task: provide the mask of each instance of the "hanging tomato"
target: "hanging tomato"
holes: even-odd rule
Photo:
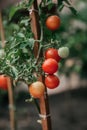
[[[44,94],[45,88],[44,84],[42,82],[38,81],[37,81],[33,83],[29,86],[29,91],[32,97],[33,96],[35,98],[39,98]]]
[[[0,89],[7,90],[8,89],[7,78],[6,76],[2,75],[0,75]]]
[[[43,71],[46,73],[51,74],[55,73],[58,69],[58,64],[56,60],[52,58],[48,58],[50,59],[47,59],[43,62],[42,67]]]
[[[53,89],[57,87],[58,87],[58,86],[60,82],[59,78],[55,75],[47,75],[49,76],[45,77],[45,84],[47,88]]]
[[[58,63],[59,62],[61,58],[60,57],[58,54],[58,50],[53,48],[48,48],[50,49],[47,49],[45,53],[45,57],[46,59],[51,58],[55,59]]]
[[[53,16],[49,16],[46,20],[46,25],[48,29],[53,31],[57,30],[60,26],[60,18],[56,15],[51,15]]]

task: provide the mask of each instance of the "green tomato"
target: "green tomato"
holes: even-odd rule
[[[67,47],[62,47],[58,49],[58,53],[61,58],[65,58],[68,57],[69,53],[69,48]]]

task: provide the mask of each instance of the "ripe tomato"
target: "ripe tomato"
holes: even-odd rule
[[[53,16],[49,16],[46,20],[46,25],[48,29],[53,31],[58,29],[60,26],[60,18],[56,15],[51,15]]]
[[[46,59],[51,58],[55,59],[58,63],[59,62],[61,58],[60,57],[58,54],[58,50],[53,48],[49,48],[47,51],[46,49],[45,56]]]
[[[0,75],[0,89],[2,89],[7,90],[8,88],[7,81],[7,77],[3,75]]]
[[[56,60],[52,58],[48,58],[50,59],[47,59],[43,62],[42,67],[43,71],[46,73],[52,74],[56,72],[58,68],[58,64]]]
[[[29,91],[31,95],[35,98],[39,98],[44,94],[45,88],[44,84],[42,82],[38,81],[37,81],[33,83],[29,86]]]
[[[59,78],[55,75],[47,75],[49,76],[45,77],[45,83],[46,87],[50,88],[51,89],[58,87],[58,86],[60,82]]]

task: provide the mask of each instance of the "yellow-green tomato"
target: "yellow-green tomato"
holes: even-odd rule
[[[58,49],[58,53],[61,58],[65,58],[68,57],[69,53],[69,48],[67,47],[62,47]]]

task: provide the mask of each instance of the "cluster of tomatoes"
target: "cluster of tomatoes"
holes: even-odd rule
[[[69,52],[69,51],[68,47],[62,47],[58,49],[58,50],[54,48],[50,48],[46,50],[44,55],[45,59],[45,60],[42,65],[42,69],[45,73],[45,80],[43,84],[41,81],[38,81],[34,82],[30,85],[29,86],[29,92],[31,95],[32,96],[35,98],[39,98],[43,95],[45,90],[45,85],[48,88],[52,89],[58,87],[60,83],[60,81],[57,75],[54,74],[58,71],[58,64],[61,59],[62,58],[66,58],[68,56]],[[54,16],[49,16],[46,20],[46,26],[49,30],[53,31],[57,30],[60,26],[60,18],[56,15],[52,15]],[[0,89],[2,89],[7,90],[8,88],[7,81],[7,77],[3,75],[0,75]]]
[[[45,60],[42,65],[42,69],[45,73],[45,85],[42,82],[38,81],[37,81],[33,83],[29,86],[29,91],[31,95],[35,98],[39,98],[44,94],[45,86],[48,88],[51,89],[53,89],[59,86],[60,82],[60,81],[57,75],[55,74],[58,70],[58,65],[59,61],[63,58],[65,58],[69,55],[69,51],[68,47],[62,47],[58,49],[58,50],[54,48],[50,48],[46,50],[45,55],[44,53]],[[57,30],[60,26],[60,20],[59,16],[55,15],[51,15],[53,16],[49,16],[46,20],[46,26],[49,30],[53,31]]]
[[[43,95],[45,90],[45,86],[48,88],[51,89],[53,89],[59,86],[60,82],[60,81],[57,75],[55,74],[58,70],[58,64],[62,58],[66,58],[69,54],[69,50],[68,47],[60,47],[58,50],[54,48],[50,48],[46,50],[44,55],[45,59],[43,63],[42,64],[42,69],[45,73],[45,85],[41,82],[42,81],[37,81],[33,83],[29,86],[29,91],[31,95],[35,98],[39,98]]]
[[[58,54],[58,53],[57,49],[51,48],[50,48],[46,50],[45,55],[45,60],[42,65],[42,68],[45,73],[45,83],[46,87],[47,87],[51,89],[55,88],[59,85],[60,81],[58,77],[59,76],[57,76],[53,73],[57,72],[58,68],[58,62],[59,62],[61,58]]]

